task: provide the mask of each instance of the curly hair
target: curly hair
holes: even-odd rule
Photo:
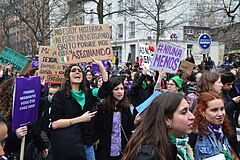
[[[12,116],[12,112],[13,98],[13,94],[14,88],[15,78],[12,77],[12,78],[7,79],[3,81],[3,82],[0,86],[0,110],[6,118],[11,118]]]
[[[224,103],[224,100],[217,94],[213,92],[204,92],[199,95],[196,106],[193,112],[194,116],[195,114],[195,119],[193,123],[193,130],[198,130],[199,139],[201,139],[203,135],[203,134],[207,136],[208,132],[208,127],[209,123],[206,119],[202,114],[208,107],[208,102],[217,99],[221,99]],[[232,136],[233,136],[233,130],[226,115],[225,115],[223,124],[221,125],[224,133],[228,138]]]
[[[77,66],[81,69],[82,73],[82,82],[80,83],[79,90],[82,90],[85,94],[87,93],[87,89],[85,85],[86,79],[85,72],[83,71],[82,66],[81,66],[77,64],[72,64],[68,66],[65,70],[64,76],[65,78],[64,87],[63,87],[66,91],[67,98],[69,98],[71,94],[70,95],[70,90],[72,89],[70,81],[70,75],[71,69],[73,66]]]

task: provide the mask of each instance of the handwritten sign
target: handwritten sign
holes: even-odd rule
[[[19,72],[23,74],[25,74],[31,67],[31,61],[22,55],[18,53],[17,52],[12,50],[9,48],[2,45],[1,44],[0,51],[1,49],[0,58],[0,63],[4,65],[10,64],[9,63],[13,65],[13,67],[14,71]]]
[[[34,123],[37,119],[38,109],[40,94],[41,85],[40,81],[40,77],[31,77],[29,78],[16,78],[15,86],[14,90],[13,107],[12,129],[15,130],[20,127],[29,125],[30,124]]]
[[[139,58],[140,56],[139,61],[139,65],[142,67],[146,67],[148,70],[150,67],[153,56],[154,52],[153,52],[150,50],[148,45],[143,44],[139,44]]]
[[[58,74],[49,74],[48,76],[47,74],[47,79],[46,83],[53,84],[63,84],[65,82],[65,78],[64,75]]]
[[[63,77],[65,70],[66,66],[64,64],[60,64],[59,61],[59,57],[57,53],[57,49],[53,47],[49,46],[40,46],[39,49],[39,76],[44,79],[46,80],[47,79],[47,75],[52,74],[58,74],[59,76],[62,75]],[[61,81],[58,82],[62,83]]]
[[[54,43],[58,50],[58,54],[61,58],[60,62],[65,63],[69,63],[90,62],[92,61],[91,57],[93,57],[98,60],[102,60],[111,59],[113,58],[113,54],[112,49],[110,42],[110,32],[109,25],[105,24],[100,24],[98,25],[86,25],[69,27],[55,28],[53,31],[54,38]]]
[[[156,48],[155,54],[154,55],[153,60],[151,64],[151,69],[153,70],[157,70],[159,71],[163,69],[164,72],[171,73],[176,73],[179,65],[182,59],[184,53],[184,49],[170,44],[164,42],[160,42]]]
[[[187,71],[190,73],[191,73],[195,65],[194,64],[189,62],[185,60],[184,59],[181,63],[180,67],[179,68],[180,70]]]

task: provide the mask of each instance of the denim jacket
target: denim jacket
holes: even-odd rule
[[[209,129],[208,132],[210,133],[206,136],[207,135],[202,135],[202,137],[199,141],[199,139],[197,139],[194,149],[194,156],[195,160],[200,160],[219,154],[222,150],[223,152],[223,144],[224,144],[227,150],[229,155],[232,155],[230,151],[230,146],[226,137],[223,133],[218,141],[217,141],[216,137],[214,133],[214,132]]]

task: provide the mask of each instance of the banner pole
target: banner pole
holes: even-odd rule
[[[20,156],[20,160],[24,160],[24,156],[25,142],[25,135],[22,139],[21,144]]]

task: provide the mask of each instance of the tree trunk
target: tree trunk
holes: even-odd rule
[[[103,0],[99,0],[97,7],[98,16],[99,24],[103,24]]]

